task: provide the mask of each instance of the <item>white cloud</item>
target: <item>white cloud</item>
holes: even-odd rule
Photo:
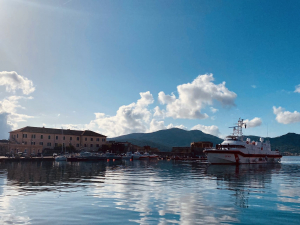
[[[154,101],[152,94],[148,91],[149,92],[140,93],[141,98],[135,103],[132,103],[128,105],[124,105],[119,108],[115,116],[108,116],[103,113],[95,113],[96,118],[89,123],[86,128],[93,130],[94,129],[98,130],[108,136],[111,137],[137,132],[146,132],[152,116],[151,112],[147,109],[148,105],[152,104]]]
[[[18,125],[17,124],[17,123],[26,121],[27,119],[32,118],[34,117],[23,114],[17,113],[17,108],[19,108],[26,109],[19,104],[19,100],[23,99],[24,100],[32,99],[32,97],[31,96],[27,97],[21,96],[10,96],[6,98],[5,98],[1,101],[0,102],[0,113],[5,113],[6,115],[6,119],[7,123],[12,129],[16,129]],[[1,126],[0,128],[1,130]]]
[[[154,132],[160,130],[166,129],[166,126],[164,125],[164,121],[158,121],[154,119],[152,119],[152,121],[150,123],[150,127],[148,131],[149,132]]]
[[[151,121],[149,130],[146,132],[154,132],[160,130],[175,128],[184,129],[186,130],[187,128],[183,125],[173,125],[171,122],[170,124],[166,126],[164,125],[164,121],[158,121],[154,119],[151,120],[153,121]]]
[[[275,108],[277,107],[273,106],[273,112],[276,116],[276,119],[278,123],[287,124],[300,122],[300,113],[296,111],[292,112],[286,111],[284,111],[285,109],[281,107]]]
[[[159,106],[157,106],[154,108],[154,112],[153,116],[158,117],[164,117],[165,115],[165,111],[160,109]]]
[[[9,124],[8,123],[8,115],[10,114],[2,112],[4,113],[0,113],[0,139],[7,139],[9,137],[9,133],[7,132],[10,132],[12,130],[12,126]]]
[[[80,125],[70,124],[63,124],[60,126],[64,129],[78,130],[82,130],[80,129],[85,126]]]
[[[261,125],[262,123],[262,122],[261,118],[256,117],[251,120],[247,120],[249,119],[244,120],[244,124],[245,123],[247,128],[256,127]]]
[[[173,125],[172,123],[168,125],[167,128],[167,129],[176,128],[187,130],[187,129],[188,128],[183,125]]]
[[[175,118],[198,119],[204,119],[209,116],[205,113],[201,113],[201,110],[205,108],[207,104],[208,105],[212,105],[214,100],[218,101],[224,106],[234,106],[234,101],[237,95],[233,92],[228,90],[225,86],[225,82],[218,84],[213,83],[214,79],[212,74],[207,74],[203,75],[199,75],[192,83],[183,84],[176,87],[179,95],[178,99],[173,93],[171,95],[167,95],[163,92],[158,93],[158,99],[160,103],[166,105],[166,116]]]
[[[300,93],[300,84],[295,87],[295,91],[293,92],[298,93]]]
[[[191,128],[191,130],[199,130],[207,134],[210,134],[216,136],[220,136],[220,132],[218,127],[214,125],[210,126],[207,126],[199,124]]]
[[[27,78],[17,74],[15,71],[9,72],[5,71],[1,71],[3,72],[0,72],[0,85],[5,86],[7,92],[14,92],[18,89],[21,89],[23,93],[27,95],[33,92],[35,89],[33,85],[33,82]]]
[[[251,87],[255,89],[257,86],[255,85],[251,85]]]
[[[216,113],[218,110],[219,112],[219,110],[213,107],[210,107],[210,109],[212,113]]]

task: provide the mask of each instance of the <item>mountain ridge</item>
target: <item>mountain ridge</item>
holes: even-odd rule
[[[108,140],[117,141],[124,142],[122,141],[127,141],[135,145],[144,146],[148,145],[152,147],[157,148],[161,151],[171,151],[173,147],[185,147],[190,146],[190,142],[208,141],[212,142],[214,145],[219,144],[224,140],[213,135],[207,134],[199,130],[191,130],[189,131],[178,128],[171,128],[157,131],[150,133],[135,133],[123,135],[116,137],[112,138],[108,138]],[[300,153],[300,134],[292,133],[289,133],[273,138],[268,137],[264,137],[265,140],[269,140],[271,144],[272,150],[278,149],[281,153],[282,152]],[[255,141],[259,141],[260,136],[250,135],[244,135],[245,138],[249,137],[250,139]]]

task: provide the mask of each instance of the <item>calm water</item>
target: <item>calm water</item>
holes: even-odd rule
[[[121,162],[108,163],[104,162],[97,163],[79,162],[81,163],[51,162],[34,163],[30,162],[17,163],[0,163],[0,224],[145,224],[275,224],[299,224],[300,218],[300,157],[283,157],[281,165],[273,165],[214,166],[198,162],[147,161]]]

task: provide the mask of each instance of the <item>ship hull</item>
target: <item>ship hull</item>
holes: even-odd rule
[[[208,162],[212,164],[253,164],[274,163],[280,163],[281,157],[283,156],[279,155],[261,154],[246,154],[242,152],[236,151],[219,151],[209,150],[211,151],[206,150],[205,152],[207,156]]]

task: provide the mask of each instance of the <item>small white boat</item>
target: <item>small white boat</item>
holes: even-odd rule
[[[114,154],[115,153],[106,152],[104,156],[105,157],[107,158],[105,159],[116,159],[114,160],[122,159],[122,157]]]
[[[133,155],[132,152],[127,152],[125,156],[122,156],[122,159],[128,160],[129,159],[133,159]]]
[[[141,153],[137,151],[138,152],[134,152],[133,157],[133,159],[141,159],[139,158],[143,155]]]
[[[59,156],[55,157],[55,161],[67,161],[67,157],[64,155]]]

